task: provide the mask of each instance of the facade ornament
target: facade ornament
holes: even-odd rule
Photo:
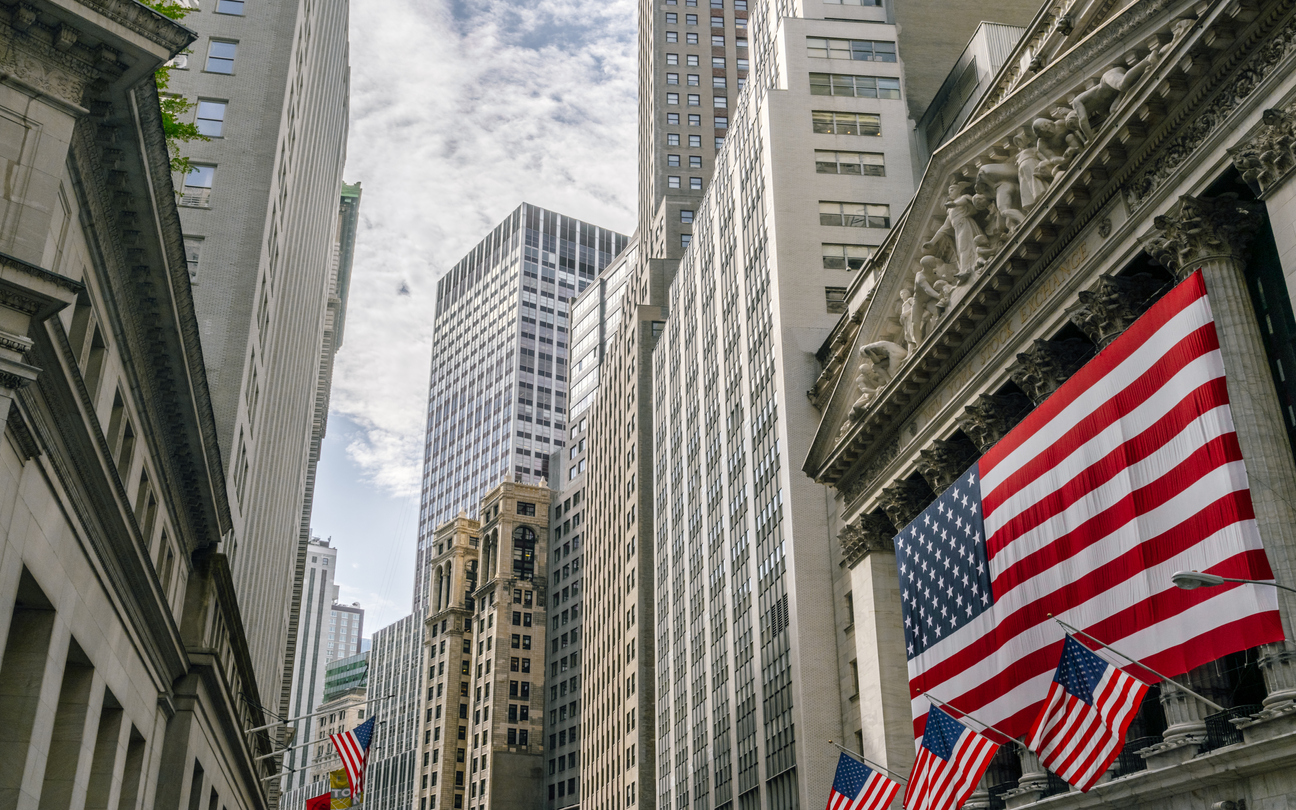
[[[877,512],[870,514],[862,514],[855,520],[847,524],[838,534],[844,560],[849,568],[873,552],[894,552],[893,540],[896,530],[890,520],[883,514]]]
[[[1013,382],[1027,394],[1035,404],[1039,405],[1094,355],[1094,346],[1086,341],[1077,339],[1062,341],[1050,341],[1037,339],[1027,351],[1017,354],[1015,362],[1011,365],[1009,375]]]
[[[1061,15],[1057,18],[1055,25],[1057,31],[1065,37],[1070,35],[1074,28],[1074,18],[1069,12]]]
[[[1257,195],[1261,195],[1277,185],[1296,165],[1296,114],[1290,105],[1288,109],[1266,109],[1262,115],[1262,126],[1249,140],[1227,150],[1243,178]]]
[[[874,395],[892,379],[908,355],[908,350],[894,341],[880,340],[865,345],[859,349],[859,362],[857,387],[859,395],[852,408],[852,415],[857,416],[872,399]]]
[[[11,13],[10,25],[15,29],[22,32],[26,32],[36,21],[37,17],[37,13],[34,7],[29,4],[20,2],[16,6]]]
[[[1110,217],[1103,217],[1098,225],[1097,230],[1099,237],[1105,239],[1111,235],[1113,228],[1113,224]]]
[[[977,240],[985,235],[977,219],[979,209],[974,195],[966,192],[972,184],[955,179],[948,188],[949,195],[945,204],[947,213],[945,221],[932,237],[923,246],[924,254],[934,255],[945,246],[952,247],[954,261],[961,273],[970,274],[974,269],[977,257]]]
[[[1134,322],[1170,286],[1164,280],[1148,274],[1121,276],[1104,274],[1090,288],[1079,293],[1079,302],[1066,310],[1071,322],[1081,329],[1099,349],[1104,348]]]
[[[1096,118],[1105,120],[1121,95],[1133,87],[1145,73],[1159,62],[1162,48],[1154,48],[1141,60],[1133,52],[1126,55],[1125,64],[1112,67],[1103,73],[1096,85],[1076,96],[1072,103],[1080,130],[1087,142],[1094,138],[1092,123]]]
[[[917,465],[918,471],[936,493],[941,493],[960,478],[975,461],[979,455],[977,448],[969,441],[945,440],[935,440],[930,447],[921,451]]]
[[[1170,270],[1180,279],[1184,278],[1206,259],[1222,257],[1244,260],[1251,241],[1262,220],[1262,204],[1239,201],[1236,194],[1230,193],[1211,198],[1183,196],[1171,212],[1154,219],[1155,231],[1143,241],[1146,250],[1156,262]]]
[[[816,409],[822,408],[823,400],[839,377],[849,358],[850,350],[862,321],[862,308],[852,313],[845,327],[833,340],[829,349],[829,357],[814,386],[806,392],[809,400]]]
[[[1033,407],[1028,397],[1018,392],[1005,395],[981,395],[971,404],[964,407],[965,414],[959,421],[958,426],[973,442],[983,454],[986,451],[1018,424]]]
[[[915,518],[933,501],[933,492],[924,480],[900,479],[882,490],[880,504],[891,524],[900,530]]]

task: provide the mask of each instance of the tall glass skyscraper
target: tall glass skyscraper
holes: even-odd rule
[[[565,445],[568,412],[569,300],[577,296],[629,242],[625,236],[524,202],[438,282],[414,601],[416,615],[426,610],[428,549],[434,528],[462,511],[475,516],[481,497],[503,479],[532,483],[549,480],[549,454]]]

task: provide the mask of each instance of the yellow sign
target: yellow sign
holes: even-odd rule
[[[352,791],[345,768],[330,772],[331,802],[331,810],[344,810],[352,806]]]

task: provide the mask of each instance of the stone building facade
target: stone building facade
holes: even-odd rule
[[[1218,331],[1232,413],[1264,547],[1278,583],[1293,585],[1296,465],[1293,461],[1293,292],[1296,282],[1292,169],[1296,164],[1296,6],[1279,0],[1213,4],[1141,0],[1123,5],[1075,0],[1043,6],[965,127],[937,150],[907,214],[848,292],[848,307],[820,354],[828,359],[816,386],[823,417],[803,469],[833,489],[833,563],[848,573],[851,599],[835,601],[840,621],[852,624],[863,754],[893,770],[907,772],[914,749],[894,536],[977,458],[1129,326],[1173,283],[1200,269]],[[1296,750],[1294,652],[1289,642],[1264,646],[1191,670],[1186,681],[1227,708],[1218,714],[1174,689],[1148,693],[1124,751],[1100,784],[1086,794],[1070,790],[1029,754],[1016,755],[1005,745],[969,807],[1286,807],[1296,788],[1289,765]],[[924,272],[948,279],[950,294],[934,300],[930,318],[914,322],[902,309]],[[1278,600],[1288,638],[1296,602],[1284,591]]]
[[[228,554],[233,522],[169,164],[153,71],[191,43],[193,32],[130,0],[0,3],[0,154],[6,182],[0,196],[0,421],[0,709],[6,724],[1,745],[0,805],[8,807],[201,808],[268,808],[267,783],[277,769],[268,735],[244,731],[265,724],[259,680]]]

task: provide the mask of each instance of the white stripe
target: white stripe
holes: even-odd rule
[[[991,491],[1023,465],[1043,452],[1061,436],[1136,380],[1186,337],[1213,320],[1204,295],[1175,315],[1129,356],[1086,390],[1002,460],[987,474],[983,471],[982,487],[984,492]]]
[[[1101,639],[1116,646],[1123,653],[1143,659],[1179,646],[1200,635],[1205,630],[1261,613],[1278,610],[1275,590],[1264,586],[1241,586],[1211,598],[1177,615],[1121,639]],[[995,675],[1024,654],[1059,639],[1064,633],[1055,622],[1046,621],[1019,636],[996,653],[930,691],[943,700],[954,702],[992,725],[1045,697],[1056,670],[1048,670],[1014,688],[986,705],[971,706],[957,703],[959,697]],[[1060,616],[1062,620],[1081,628],[1089,626],[1119,609],[1111,607],[1107,601],[1113,592],[1108,592]],[[1144,583],[1166,583],[1157,591],[1173,591],[1169,578],[1174,572],[1191,568],[1202,570],[1192,561],[1199,558],[1192,550],[1150,570]],[[910,701],[915,718],[926,712],[928,701],[921,694]],[[914,674],[913,660],[910,664],[911,679]]]
[[[1244,551],[1261,548],[1255,521],[1248,520],[1229,525],[1176,555],[1070,609],[1063,619],[1080,628],[1089,627],[1112,615],[1145,601],[1154,594],[1172,590],[1170,579],[1174,573],[1184,570],[1207,570],[1217,563]],[[1073,564],[1071,569],[1056,567],[1027,582],[952,635],[908,662],[910,680],[949,657],[956,654],[974,639],[986,634],[1010,613],[1034,601],[1033,595],[1050,593],[1062,579],[1049,574],[1060,569],[1074,574],[1078,564]],[[1002,665],[1012,663],[1030,652],[1062,638],[1063,632],[1055,622],[1043,618],[1040,624],[1030,627],[1003,645],[991,658],[999,657]],[[939,699],[947,701],[981,683],[983,675],[969,675],[969,669],[929,688]],[[1236,596],[1249,589],[1238,589],[1220,593],[1209,601],[1244,597]],[[1095,550],[1088,564],[1092,566],[1102,561]],[[1110,537],[1096,545],[1112,542]]]
[[[985,516],[986,536],[991,536],[1020,514],[1064,487],[1083,472],[1141,434],[1185,400],[1188,392],[1194,391],[1208,380],[1183,380],[1184,388],[1164,387],[1128,415],[1118,420],[1077,448],[1059,463],[1022,488]],[[1149,456],[1125,469],[1143,468],[1143,481],[1156,480],[1149,472],[1157,469],[1149,461],[1166,454],[1168,448],[1177,444],[1182,449],[1189,448],[1181,460],[1193,449],[1220,435],[1234,432],[1230,411],[1226,403],[1203,413],[1185,425],[1176,437]],[[1101,485],[1106,488],[1123,481],[1119,475]],[[1184,370],[1184,374],[1197,371],[1190,366]],[[1134,483],[1128,488],[1138,488]]]

